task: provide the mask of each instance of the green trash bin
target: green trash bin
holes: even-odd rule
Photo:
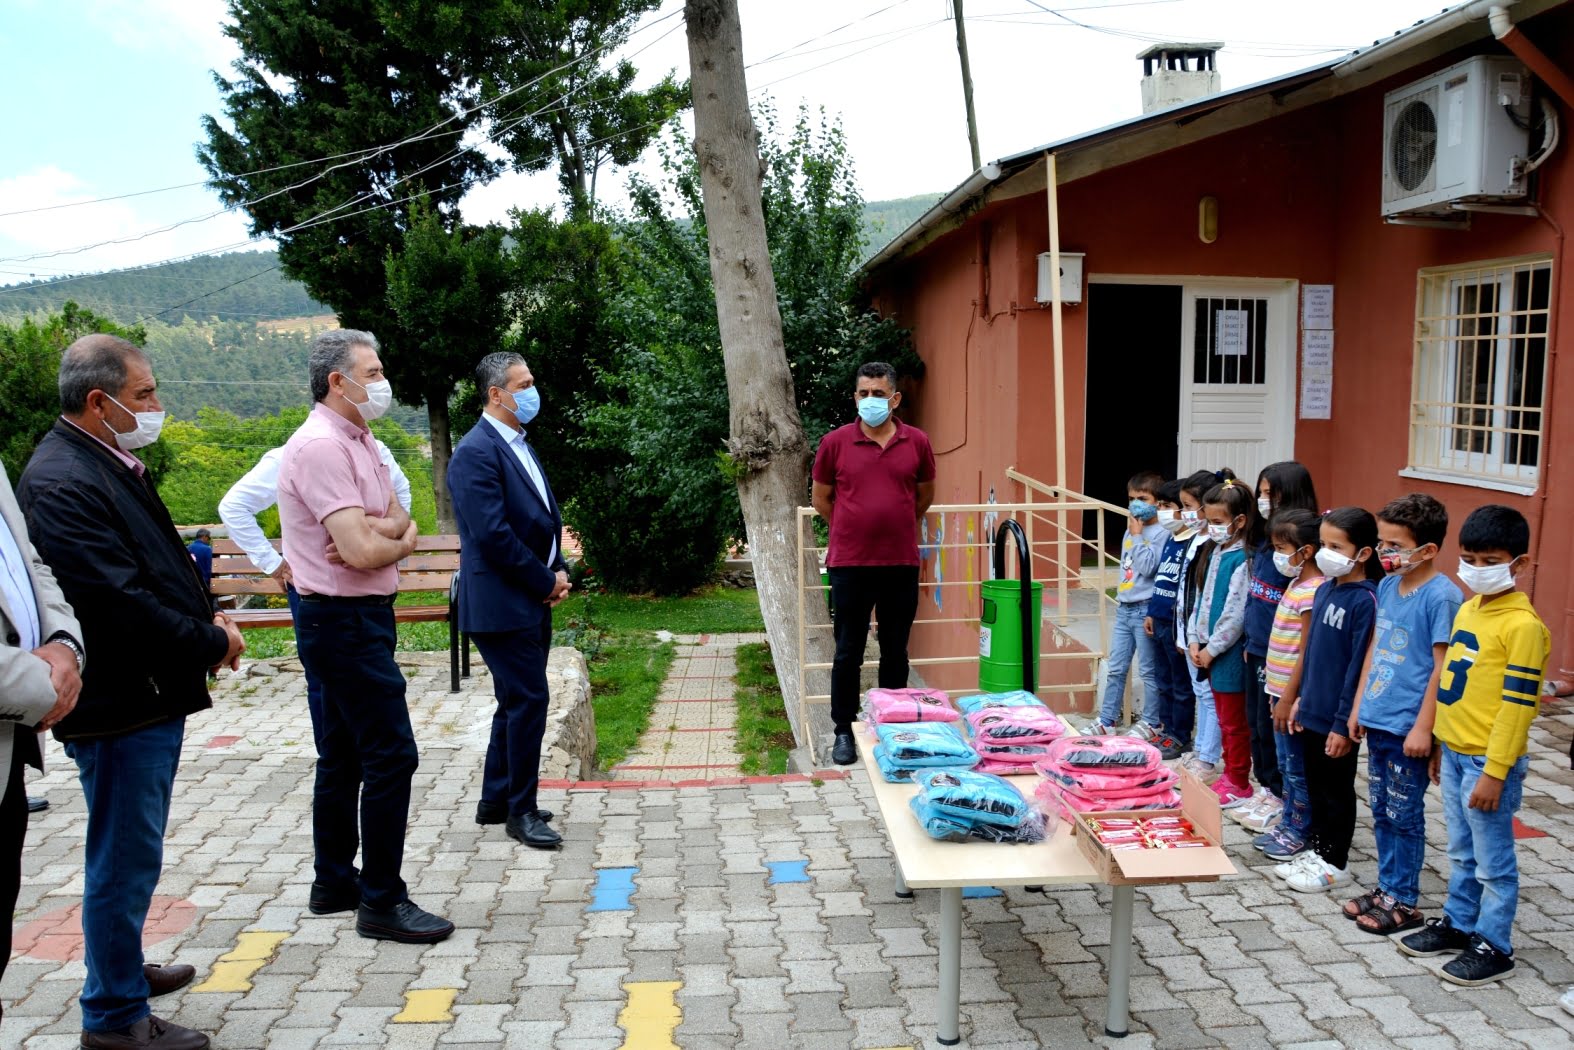
[[[1036,658],[1032,669],[1035,681],[1024,679],[1023,654],[1023,632],[1021,618],[1023,590],[1021,581],[1016,579],[997,579],[982,582],[983,605],[980,638],[979,688],[985,692],[1003,692],[1026,688],[1031,690],[1036,684]],[[1039,653],[1043,583],[1030,582],[1032,631],[1031,653],[1034,658]]]
[[[1019,689],[1036,693],[1041,630],[1042,584],[1032,581],[1031,554],[1024,530],[1015,520],[1007,519],[996,530],[993,554],[994,579],[982,583],[983,612],[981,616],[979,686],[984,692],[1001,692]],[[1018,579],[1006,579],[1006,539],[1014,539],[1018,555]]]

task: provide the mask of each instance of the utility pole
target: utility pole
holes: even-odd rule
[[[973,95],[973,88],[964,19],[963,0],[952,0],[953,13],[956,29],[957,46],[960,58],[961,72],[973,172],[981,168],[981,159],[975,109]]]

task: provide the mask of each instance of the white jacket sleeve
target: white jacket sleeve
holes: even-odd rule
[[[219,503],[219,515],[231,539],[243,550],[259,570],[272,575],[284,559],[266,538],[256,516],[277,503],[277,488],[283,449],[276,448],[267,452],[251,470],[233,485]]]
[[[380,460],[388,467],[395,496],[406,512],[410,511],[412,502],[410,481],[398,463],[391,449],[378,439],[376,445]]]

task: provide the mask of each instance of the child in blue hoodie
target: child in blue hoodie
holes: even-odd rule
[[[1145,702],[1144,721],[1134,728],[1134,734],[1143,736],[1160,749],[1165,759],[1177,758],[1189,748],[1195,705],[1185,654],[1174,644],[1175,631],[1174,614],[1184,565],[1198,532],[1181,517],[1180,495],[1182,483],[1179,479],[1165,482],[1157,494],[1158,523],[1170,534],[1161,554],[1143,627],[1154,646],[1153,690],[1155,694],[1154,717],[1149,718],[1149,707]]]
[[[1376,619],[1376,583],[1384,574],[1376,549],[1379,541],[1376,518],[1360,507],[1342,507],[1327,514],[1321,525],[1317,564],[1329,581],[1318,590],[1299,661],[1285,693],[1294,699],[1289,718],[1300,739],[1311,812],[1310,849],[1275,869],[1292,889],[1302,892],[1324,892],[1352,882],[1347,860],[1356,822],[1357,796],[1355,790],[1359,745],[1349,738],[1349,723]]]

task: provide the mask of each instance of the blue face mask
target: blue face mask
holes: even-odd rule
[[[859,402],[858,409],[860,417],[864,423],[871,427],[878,427],[884,424],[891,414],[890,399],[872,396],[863,399]]]
[[[532,386],[524,390],[514,393],[513,397],[515,402],[514,413],[521,426],[527,425],[535,418],[539,411],[541,400],[539,392],[536,387]]]

